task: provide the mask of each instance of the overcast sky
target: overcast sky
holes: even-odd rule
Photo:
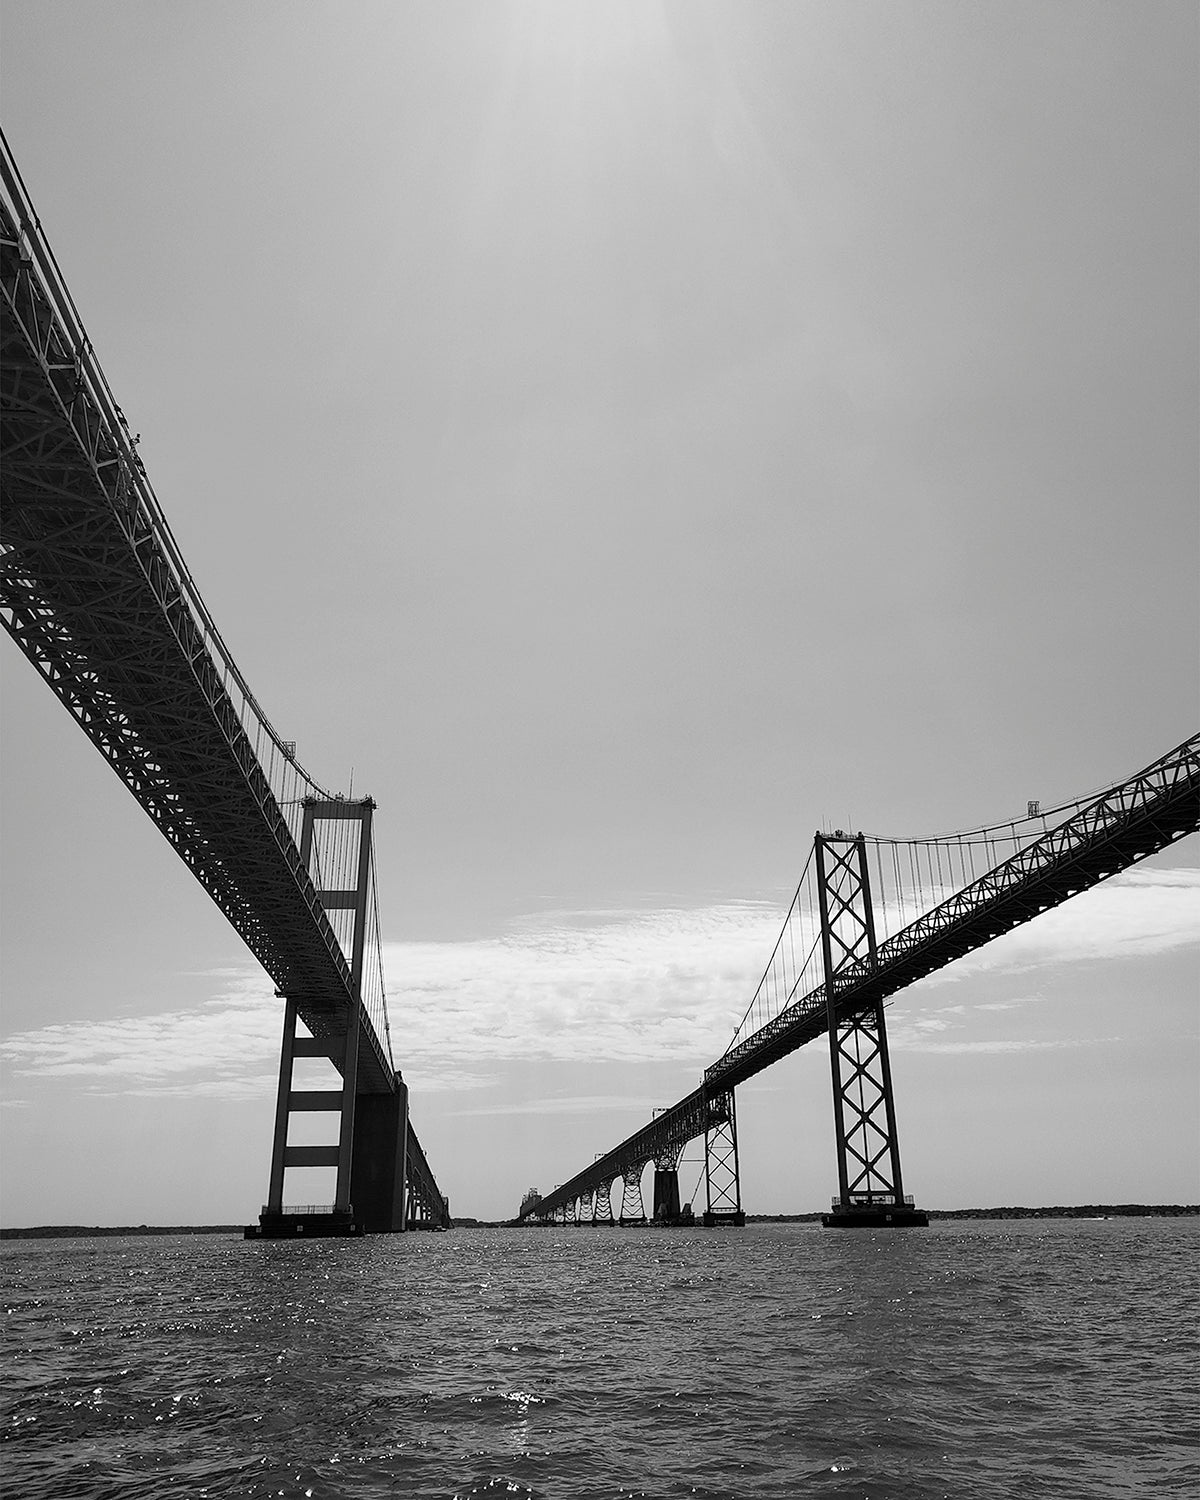
[[[513,1212],[525,1187],[562,1181],[695,1084],[746,1008],[818,826],[905,835],[974,826],[1119,780],[1197,729],[1198,35],[1192,3],[498,3],[2,3],[4,130],[193,575],[265,709],[321,782],[374,795],[392,1027],[419,1131],[454,1210],[487,1218]],[[266,1193],[280,1017],[271,989],[223,918],[8,639],[3,640],[3,1222],[249,1222]],[[889,1016],[906,1187],[928,1206],[1200,1198],[1197,840],[1192,840],[896,999]],[[813,1211],[836,1188],[827,1052],[818,1043],[739,1091],[744,1197],[751,1212]]]

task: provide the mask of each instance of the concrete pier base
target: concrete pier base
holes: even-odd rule
[[[836,1206],[831,1213],[821,1215],[823,1227],[841,1228],[846,1227],[928,1227],[928,1213],[908,1205],[874,1204],[848,1207]]]
[[[406,1155],[408,1112],[408,1090],[396,1074],[396,1092],[388,1095],[359,1095],[355,1102],[355,1111],[351,1179],[352,1202],[368,1233],[402,1232],[407,1228],[406,1197]]]
[[[732,1211],[715,1211],[709,1210],[702,1215],[702,1223],[705,1228],[718,1227],[745,1227],[746,1217],[744,1212],[740,1210]]]
[[[272,1213],[264,1210],[257,1225],[246,1226],[243,1238],[247,1240],[305,1239],[331,1237],[356,1237],[365,1234],[364,1225],[351,1214],[334,1212],[290,1212]]]
[[[676,1168],[656,1168],[654,1176],[652,1217],[657,1222],[677,1220],[680,1213],[680,1201],[678,1181],[678,1172]]]

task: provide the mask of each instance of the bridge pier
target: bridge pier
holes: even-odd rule
[[[612,1179],[597,1185],[593,1201],[592,1224],[601,1223],[611,1224],[615,1223],[611,1202]]]
[[[353,913],[349,981],[356,1000],[343,1033],[314,1036],[297,1036],[298,1004],[294,996],[286,999],[269,1192],[258,1225],[246,1228],[246,1238],[280,1238],[403,1232],[412,1221],[420,1222],[430,1205],[420,1205],[408,1188],[408,1093],[400,1074],[393,1074],[393,1088],[387,1093],[359,1093],[356,1086],[361,1029],[367,1023],[360,998],[368,918],[372,819],[375,804],[369,797],[357,802],[309,798],[304,802],[300,854],[304,870],[311,870],[316,822],[359,823],[351,886],[315,889],[324,911]],[[285,1174],[288,1167],[332,1167],[336,1169],[335,1203],[326,1208],[308,1204],[301,1212],[284,1205]],[[289,1124],[293,1115],[318,1112],[338,1115],[338,1143],[326,1145],[288,1145]],[[340,1087],[321,1089],[292,1087],[296,1059],[325,1058],[340,1074]]]
[[[706,1099],[705,1160],[706,1208],[702,1220],[705,1227],[745,1227],[745,1216],[741,1203],[734,1093],[731,1089]]]
[[[619,1222],[622,1226],[631,1225],[645,1225],[646,1217],[641,1186],[645,1165],[644,1161],[624,1172],[622,1179],[622,1201]]]
[[[406,1155],[408,1124],[408,1089],[398,1073],[395,1092],[388,1095],[359,1095],[357,1102],[354,1129],[351,1183],[355,1212],[361,1219],[367,1233],[404,1232],[408,1226],[407,1160]]]
[[[653,1196],[653,1218],[656,1223],[677,1221],[680,1215],[680,1201],[677,1166],[667,1167],[660,1167],[656,1165],[654,1177]]]

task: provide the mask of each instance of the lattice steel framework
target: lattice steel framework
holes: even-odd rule
[[[643,1161],[630,1164],[622,1178],[622,1201],[620,1215],[620,1224],[639,1224],[647,1221],[642,1191],[642,1180],[647,1162]]]
[[[611,1177],[596,1184],[594,1192],[592,1216],[592,1223],[615,1223],[611,1200],[611,1189],[615,1179]]]
[[[826,1023],[829,1033],[840,1207],[879,1203],[900,1204],[904,1202],[883,1002],[881,997],[864,1010],[839,1014],[836,977],[848,968],[875,969],[877,957],[866,850],[863,837],[832,837],[816,834],[815,847],[822,947],[826,978]]]
[[[686,1146],[687,1142],[682,1140],[674,1140],[656,1152],[653,1158],[656,1169],[660,1171],[677,1171],[681,1157]]]
[[[708,1098],[706,1105],[705,1140],[706,1210],[702,1221],[709,1226],[722,1222],[744,1221],[741,1205],[735,1103],[733,1090],[727,1090]]]

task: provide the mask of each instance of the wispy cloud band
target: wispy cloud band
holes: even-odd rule
[[[512,1062],[689,1062],[701,1067],[722,1051],[770,952],[785,913],[771,903],[733,902],[693,909],[563,913],[517,923],[501,937],[465,942],[389,944],[384,948],[397,1059],[409,1079],[423,1089],[465,1090],[490,1082],[495,1065]],[[274,1088],[281,1010],[264,975],[249,967],[212,976],[220,992],[203,1006],[148,1015],[52,1025],[16,1034],[0,1044],[0,1056],[15,1077],[76,1079],[96,1092],[238,1098],[268,1096]],[[1019,971],[1065,962],[1104,961],[1169,952],[1200,941],[1200,869],[1129,871],[989,945],[924,982],[954,984],[986,971]],[[956,1005],[899,1018],[913,1045],[943,1049],[1012,1050],[1018,1043],[938,1039]],[[1035,1001],[1029,996],[984,1002],[977,1009],[998,1009]]]

